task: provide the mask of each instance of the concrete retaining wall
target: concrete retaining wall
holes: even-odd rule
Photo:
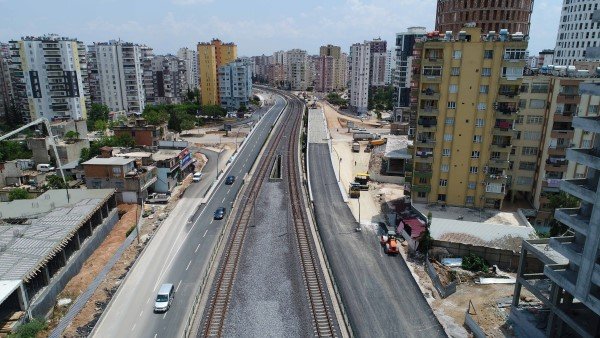
[[[428,274],[433,282],[436,289],[440,294],[442,298],[445,298],[452,294],[456,292],[456,281],[453,282],[446,286],[442,284],[436,271],[432,264],[429,261],[429,257],[426,257],[426,270]]]
[[[498,265],[499,268],[512,271],[517,271],[519,264],[520,253],[509,250],[486,247],[445,241],[433,240],[432,246],[435,247],[445,248],[452,256],[462,257],[471,253],[483,258],[491,265]],[[543,265],[539,260],[532,256],[527,256],[526,259],[528,268],[534,269],[539,271],[543,270]]]
[[[50,282],[48,286],[36,296],[30,308],[32,317],[45,317],[54,306],[58,296],[67,284],[80,270],[84,263],[89,257],[100,245],[111,231],[119,220],[118,213],[118,209],[114,208],[104,220],[82,244],[81,248],[71,256],[66,265]]]
[[[465,315],[465,325],[468,327],[475,338],[483,338],[487,337],[483,330],[476,322],[472,317],[470,313],[467,311]]]

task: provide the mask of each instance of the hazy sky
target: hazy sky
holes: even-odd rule
[[[81,0],[0,0],[0,41],[6,41],[28,35],[39,35],[51,33],[77,38],[89,44],[95,41],[106,41],[119,38],[126,41],[146,44],[154,48],[156,54],[173,53],[180,47],[194,47],[197,42],[218,38],[227,42],[235,42],[238,46],[238,55],[250,56],[271,53],[276,50],[299,48],[305,49],[311,54],[318,54],[318,46],[329,43],[341,46],[346,52],[352,43],[379,37],[388,40],[388,46],[394,45],[395,33],[403,31],[410,26],[424,26],[431,31],[434,25],[436,0],[303,0],[299,1],[279,0]],[[531,29],[529,47],[532,54],[546,48],[554,48],[562,0],[535,0]]]

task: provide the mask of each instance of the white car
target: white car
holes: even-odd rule
[[[193,182],[200,182],[200,181],[202,177],[202,173],[198,172],[195,172],[193,175]]]

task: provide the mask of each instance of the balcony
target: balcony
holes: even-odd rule
[[[575,242],[575,236],[569,236],[567,237],[557,237],[549,239],[549,246],[553,249],[558,252],[570,261],[570,263],[573,263],[579,267],[581,263],[583,247]]]
[[[550,278],[553,282],[559,285],[568,292],[573,295],[575,295],[575,286],[577,282],[577,278],[578,274],[575,271],[568,269],[568,264],[550,264],[544,266],[544,274]]]
[[[571,228],[575,231],[579,233],[587,236],[587,230],[589,226],[590,216],[585,216],[580,214],[580,208],[560,208],[555,210],[555,219],[563,223]]]
[[[508,179],[507,175],[501,174],[487,174],[484,180],[487,183],[502,183],[506,184],[508,180]]]
[[[566,172],[568,167],[568,162],[566,159],[562,159],[550,158],[546,160],[546,164],[545,169],[546,171],[555,172]]]
[[[559,93],[555,101],[559,104],[579,104],[580,102],[580,97],[578,93],[573,93],[570,92],[566,93]]]
[[[600,158],[598,153],[595,149],[575,148],[567,149],[566,156],[567,160],[574,161],[578,163],[586,166],[591,167],[597,170],[600,170]]]
[[[582,179],[565,179],[560,182],[560,189],[576,197],[589,203],[594,203],[596,198],[596,192],[597,186],[592,186],[588,180],[584,178]]]
[[[505,152],[510,153],[512,148],[512,145],[509,143],[492,143],[491,150],[493,152]]]
[[[553,117],[553,121],[556,122],[572,122],[573,118],[574,112],[570,111],[563,111],[557,110],[554,115]]]
[[[516,130],[514,130],[511,128],[507,128],[496,125],[492,130],[493,135],[496,136],[503,136],[514,137],[516,134]]]
[[[501,169],[509,169],[510,162],[508,160],[492,159],[491,159],[488,166]]]
[[[437,116],[439,115],[439,111],[437,108],[431,107],[425,107],[423,108],[419,108],[418,114],[421,116]]]
[[[518,114],[518,110],[514,109],[515,110],[510,110],[508,109],[504,110],[496,109],[495,114],[495,118],[497,119],[514,120],[517,118]]]
[[[418,128],[420,132],[435,132],[437,129],[437,120],[433,120],[419,119],[418,122],[419,128]]]
[[[413,186],[412,184],[411,190],[417,192],[425,192],[427,193],[431,191],[431,186],[427,184],[414,184]]]
[[[571,145],[569,144],[566,145],[550,146],[547,151],[549,156],[565,156],[566,152],[566,149]]]
[[[421,82],[424,83],[438,83],[438,84],[442,82],[442,78],[441,75],[421,75]]]
[[[551,130],[551,138],[555,138],[572,139],[574,136],[574,130]]]
[[[507,102],[511,102],[518,103],[519,99],[519,93],[517,92],[499,92],[497,99],[498,101]]]
[[[443,57],[439,56],[429,56],[431,57],[426,57],[422,59],[422,65],[435,65],[439,66],[443,65],[444,60]]]
[[[579,117],[577,116],[572,118],[572,126],[575,128],[582,129],[582,130],[594,133],[600,133],[600,116],[586,117]]]
[[[418,155],[414,157],[414,162],[417,163],[426,163],[430,164],[433,163],[433,157],[432,155],[426,156],[420,156]]]
[[[429,168],[429,170],[422,170],[416,169],[414,172],[414,177],[417,178],[428,178],[428,179],[432,178],[433,173],[432,172]]]
[[[498,193],[496,192],[485,192],[485,198],[492,199],[504,199],[505,195],[505,192]]]
[[[433,148],[435,147],[435,143],[436,143],[435,139],[419,138],[415,143],[415,145],[416,147]]]

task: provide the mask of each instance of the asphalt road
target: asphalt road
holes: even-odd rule
[[[223,178],[208,201],[199,208],[207,184],[212,183],[211,175],[205,175],[202,183],[197,183],[188,191],[171,212],[128,275],[98,322],[92,333],[94,337],[179,337],[183,336],[189,313],[195,297],[194,291],[207,270],[210,256],[222,227],[226,223],[233,200],[241,186],[243,177],[251,168],[260,151],[261,147],[278,115],[284,109],[285,101],[279,96],[273,108],[266,113],[226,174],[237,176],[234,185],[224,185]],[[154,299],[159,288],[162,283],[172,283],[176,286],[175,299],[170,310],[164,314],[153,313]],[[222,220],[213,220],[213,213],[220,205],[227,208],[226,218]]]
[[[331,163],[327,144],[309,144],[310,179],[314,200],[315,212],[319,230],[334,277],[355,336],[360,337],[446,337],[442,327],[437,320],[413,278],[402,256],[388,256],[384,254],[378,241],[376,231],[363,228],[363,232],[355,232],[356,222],[348,206],[343,202]]]

